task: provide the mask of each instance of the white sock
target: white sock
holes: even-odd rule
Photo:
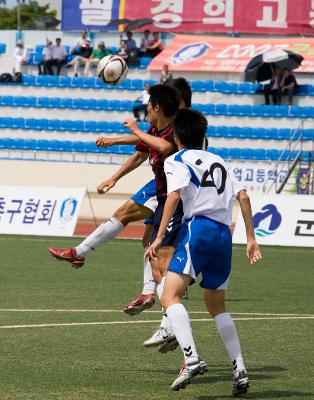
[[[198,360],[198,355],[196,349],[194,340],[192,334],[189,317],[187,312],[185,308],[182,304],[175,304],[167,308],[166,312],[171,323],[173,330],[181,348],[184,355],[185,362],[192,362]]]
[[[164,277],[160,280],[162,281],[157,285],[157,289],[156,289],[159,300],[160,299],[162,295],[164,287],[166,277]]]
[[[169,320],[168,316],[166,312],[164,312],[163,317],[160,324],[160,327],[166,329],[167,331],[171,331],[173,330],[172,327],[170,319]]]
[[[113,217],[111,217],[107,222],[102,224],[96,229],[79,245],[75,248],[76,252],[79,257],[85,257],[86,254],[92,250],[94,250],[101,245],[112,239],[116,237],[118,233],[122,231],[124,227],[118,220]]]
[[[234,371],[239,370],[245,370],[241,349],[235,325],[232,319],[229,314],[230,313],[225,312],[218,315],[214,318],[218,331],[223,342],[228,352],[230,357],[233,364]]]
[[[157,285],[153,277],[152,272],[152,268],[149,259],[146,259],[144,262],[144,280],[143,278],[144,283],[142,293],[145,294],[154,294],[156,289]]]

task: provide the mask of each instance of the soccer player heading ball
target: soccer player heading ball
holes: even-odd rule
[[[241,395],[247,392],[249,382],[242,355],[236,328],[230,316],[226,311],[224,299],[231,268],[232,240],[229,227],[231,223],[233,198],[239,200],[246,228],[247,242],[246,252],[249,262],[253,264],[262,258],[254,233],[251,208],[249,198],[244,189],[232,176],[224,160],[219,156],[200,150],[207,127],[207,121],[203,115],[196,111],[186,109],[178,111],[174,123],[175,134],[174,139],[180,151],[166,158],[164,166],[167,179],[167,199],[164,206],[162,219],[156,238],[146,252],[144,257],[155,258],[164,236],[170,220],[180,201],[182,199],[184,215],[178,244],[167,271],[161,302],[171,323],[176,338],[184,354],[185,364],[171,386],[172,390],[178,390],[190,383],[191,378],[208,370],[207,366],[197,353],[191,330],[189,318],[185,308],[181,303],[181,298],[188,285],[192,283],[201,272],[202,276],[200,285],[204,290],[205,303],[209,313],[214,318],[218,330],[232,361],[234,372],[233,395]]]

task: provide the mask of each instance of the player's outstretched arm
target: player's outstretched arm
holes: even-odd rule
[[[109,138],[102,137],[97,139],[96,142],[96,146],[99,147],[109,147],[115,145],[128,145],[137,144],[139,140],[136,135],[124,135],[124,136],[112,138],[113,137]]]
[[[240,206],[245,225],[246,230],[247,242],[246,254],[248,259],[251,264],[255,263],[261,260],[262,256],[258,245],[256,241],[253,224],[253,220],[250,200],[245,190],[241,190],[238,194],[237,198],[240,204]]]
[[[168,194],[166,202],[164,207],[162,219],[160,223],[159,229],[156,238],[146,251],[144,255],[144,259],[157,257],[157,254],[160,247],[163,239],[166,232],[167,227],[177,207],[180,200],[180,189],[175,191]]]
[[[135,169],[139,166],[147,159],[148,155],[149,154],[141,152],[137,152],[132,155],[132,156],[128,158],[125,162],[114,175],[110,178],[100,183],[97,187],[97,191],[99,194],[103,194],[109,191],[118,181],[120,179],[127,174]]]
[[[125,121],[124,125],[129,128],[132,133],[137,136],[138,140],[139,140],[145,143],[148,147],[152,148],[158,152],[162,154],[167,154],[171,153],[174,149],[174,144],[164,139],[156,137],[146,133],[139,129],[137,122],[130,118]]]

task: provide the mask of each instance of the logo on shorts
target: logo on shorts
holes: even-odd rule
[[[206,54],[209,49],[211,49],[211,46],[204,42],[198,42],[200,43],[195,43],[187,45],[181,48],[170,58],[170,62],[174,65],[182,65],[195,60],[201,57]]]
[[[176,258],[178,259],[180,263],[185,259],[183,258],[185,257],[181,258],[177,256]]]
[[[255,232],[257,236],[264,237],[275,233],[278,229],[282,221],[282,217],[275,205],[271,204],[267,204],[258,212],[253,216],[253,223]]]

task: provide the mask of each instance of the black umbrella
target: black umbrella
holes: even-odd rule
[[[274,50],[276,51],[267,52],[257,56],[252,59],[247,66],[245,70],[245,81],[254,82],[256,81],[261,82],[268,80],[272,78],[273,71],[275,67],[286,68],[290,70],[294,70],[300,66],[304,58],[300,55],[287,50]]]
[[[115,19],[110,21],[106,26],[111,26],[123,24],[124,26],[125,24],[123,32],[131,31],[138,28],[151,24],[154,20],[150,18],[145,18],[134,20],[130,20],[126,18],[122,18],[124,19]]]
[[[53,29],[57,27],[57,26],[60,22],[58,19],[52,16],[42,16],[44,17],[40,17],[33,20],[31,28],[37,30]]]

